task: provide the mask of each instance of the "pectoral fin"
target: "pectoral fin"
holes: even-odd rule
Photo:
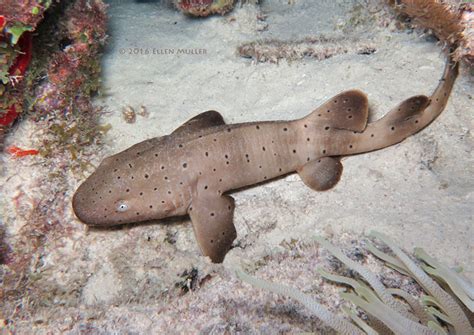
[[[178,136],[190,134],[204,129],[226,124],[225,123],[220,113],[210,110],[212,111],[207,111],[200,114],[192,118],[176,129],[171,135],[178,135]]]
[[[193,197],[192,202],[188,210],[193,226],[196,238],[202,252],[205,256],[209,256],[214,263],[221,263],[236,237],[236,231],[233,223],[234,199],[229,196],[217,196],[209,197],[204,194],[200,194]]]
[[[309,162],[302,167],[297,170],[298,174],[306,185],[312,189],[318,191],[324,191],[329,189],[335,186],[339,180],[342,174],[343,167],[339,159],[334,158],[330,157],[323,157],[323,158]]]

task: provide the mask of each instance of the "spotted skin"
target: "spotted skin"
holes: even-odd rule
[[[440,114],[446,104],[458,71],[458,65],[448,61],[440,83],[430,98],[423,96],[415,96],[404,101],[380,120],[367,124],[368,104],[366,95],[358,90],[346,91],[329,100],[304,118],[290,121],[258,122],[226,125],[220,114],[214,111],[205,112],[188,121],[169,135],[144,141],[104,160],[97,169],[78,189],[73,198],[73,208],[77,217],[86,224],[96,226],[109,226],[189,214],[201,252],[215,262],[222,262],[237,234],[233,224],[234,202],[227,192],[263,182],[296,171],[307,186],[318,191],[326,190],[336,185],[342,173],[341,157],[376,150],[395,144],[424,128]]]

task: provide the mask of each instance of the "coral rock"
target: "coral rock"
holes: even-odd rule
[[[175,0],[174,3],[176,7],[184,13],[190,15],[203,17],[208,16],[213,14],[217,14],[224,15],[232,9],[234,5],[234,0]]]

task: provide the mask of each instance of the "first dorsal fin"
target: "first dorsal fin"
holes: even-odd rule
[[[330,99],[316,109],[309,115],[305,118],[311,122],[319,123],[333,128],[350,130],[355,131],[363,131],[366,127],[368,116],[368,100],[366,95],[360,90],[350,90],[341,93]]]
[[[204,129],[226,124],[225,123],[224,120],[220,113],[216,111],[210,110],[212,111],[207,111],[200,114],[192,118],[176,129],[171,135],[184,135],[193,133]]]

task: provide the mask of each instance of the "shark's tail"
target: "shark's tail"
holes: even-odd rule
[[[367,127],[361,132],[351,132],[348,136],[349,140],[347,152],[342,154],[353,154],[367,152],[376,150],[393,145],[416,133],[428,125],[444,110],[457,75],[459,65],[449,55],[440,83],[429,98],[422,95],[412,97],[402,102],[388,113],[382,118],[374,122],[367,124]]]

